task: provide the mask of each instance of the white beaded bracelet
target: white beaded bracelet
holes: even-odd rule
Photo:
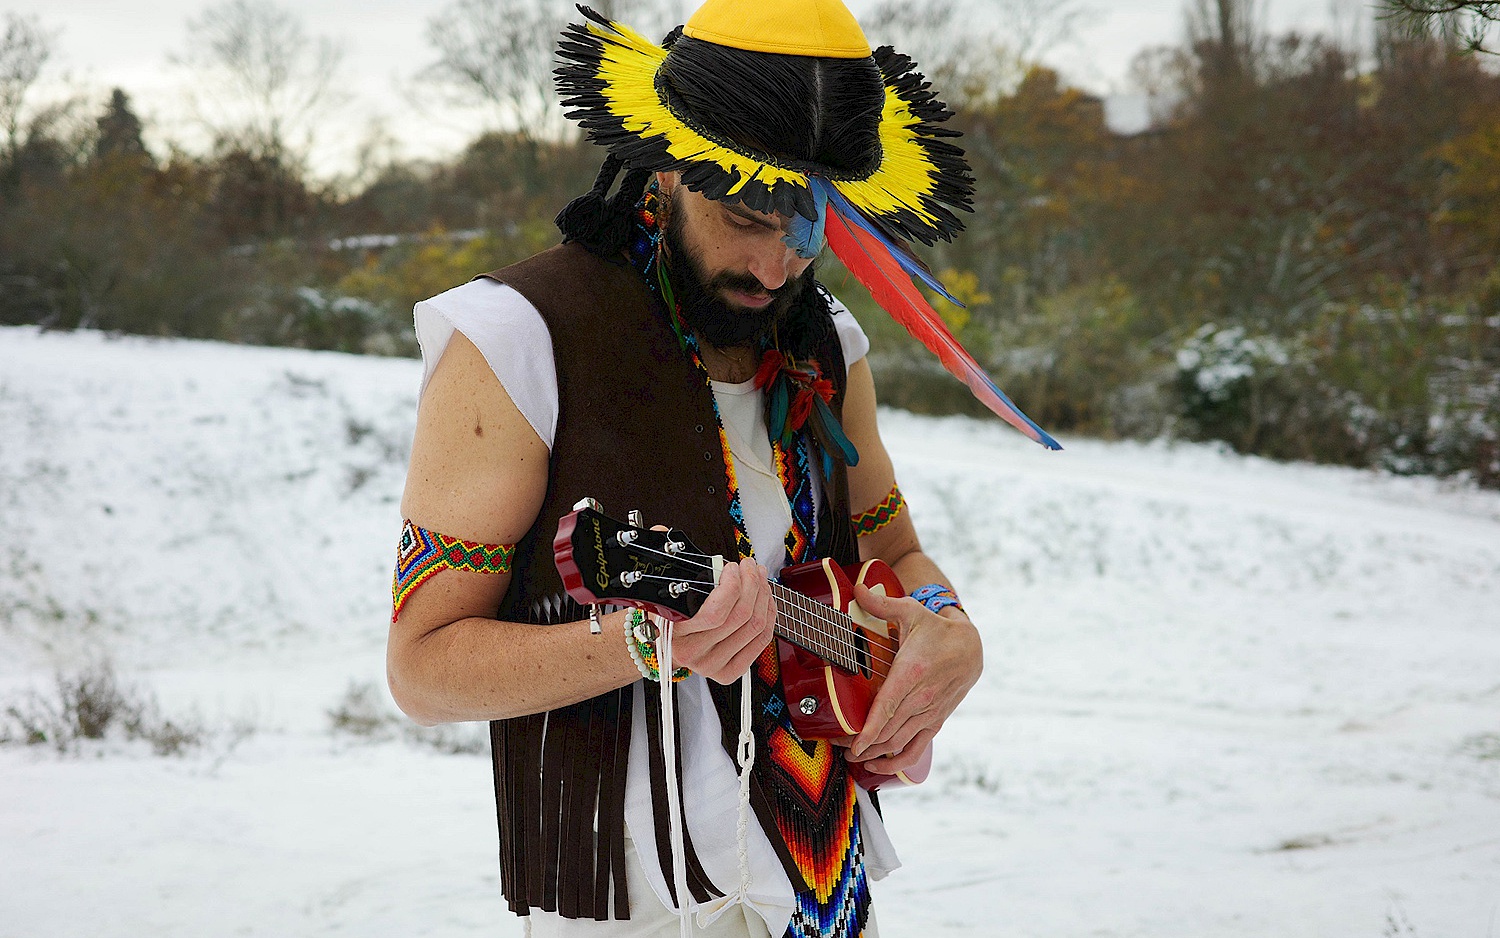
[[[654,682],[659,681],[659,671],[654,644],[657,632],[656,627],[642,610],[633,607],[627,614],[624,625],[626,644],[634,664],[645,679]],[[677,668],[673,674],[673,681],[680,681],[692,673],[686,668]]]

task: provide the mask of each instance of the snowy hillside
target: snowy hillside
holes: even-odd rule
[[[1241,458],[1209,447],[1116,445],[1064,440],[1066,452],[1049,455],[999,423],[882,412],[883,429],[925,544],[951,574],[987,638],[985,677],[939,739],[933,780],[884,800],[904,868],[874,887],[884,936],[1326,937],[1500,935],[1500,496],[1436,482]],[[202,745],[167,757],[119,737],[65,752],[13,742],[0,748],[0,938],[521,934],[498,894],[489,760],[409,737],[380,710],[366,733],[334,730],[329,713],[382,683],[388,585],[419,370],[415,362],[6,328],[0,340],[0,709],[52,693],[53,676],[108,657],[123,681],[204,729]]]

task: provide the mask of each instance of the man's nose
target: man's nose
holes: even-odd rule
[[[800,275],[808,261],[800,257],[794,249],[778,240],[774,245],[768,245],[756,253],[749,266],[750,271],[767,291],[777,290],[790,279]]]

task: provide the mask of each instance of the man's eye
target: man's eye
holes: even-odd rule
[[[728,213],[728,217],[730,221],[735,227],[748,229],[757,226],[755,222],[733,213]]]

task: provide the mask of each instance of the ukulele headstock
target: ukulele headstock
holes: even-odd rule
[[[604,514],[598,503],[586,498],[561,519],[554,543],[554,557],[568,595],[581,604],[610,603],[639,607],[676,621],[692,617],[716,582],[723,565],[722,557],[707,555],[697,549],[679,529],[653,530],[645,526],[637,512],[631,512],[631,522],[621,522]]]

